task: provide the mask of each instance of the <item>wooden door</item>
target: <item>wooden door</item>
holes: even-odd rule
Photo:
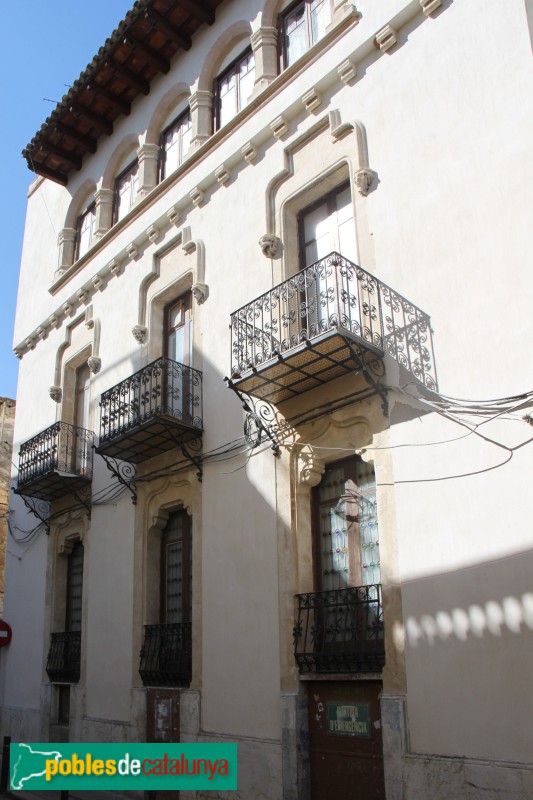
[[[382,686],[380,681],[317,681],[308,683],[309,734],[311,793],[312,800],[385,800],[380,698]]]

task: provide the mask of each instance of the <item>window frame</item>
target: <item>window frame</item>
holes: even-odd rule
[[[286,29],[286,25],[288,17],[297,11],[299,7],[304,7],[306,39],[306,51],[315,46],[324,37],[321,37],[315,41],[312,41],[312,36],[311,13],[310,9],[312,0],[296,0],[280,12],[279,19],[280,62],[281,60],[280,68],[282,71],[298,61],[301,56],[289,63],[288,58],[288,35]],[[330,14],[330,19],[328,24],[331,24],[332,18],[332,11],[331,0],[324,0],[324,2],[329,4]]]
[[[222,127],[221,122],[221,83],[225,80],[233,73],[236,77],[236,109],[234,115],[224,125],[228,123],[237,116],[249,103],[242,104],[240,93],[240,83],[238,79],[239,66],[252,55],[254,62],[254,83],[255,81],[255,54],[250,44],[215,78],[213,91],[214,103],[214,112],[215,130],[219,130]]]
[[[326,205],[330,214],[337,210],[336,202],[336,198],[349,188],[352,207],[352,211],[354,226],[354,234],[357,242],[357,232],[355,228],[355,215],[353,207],[353,193],[350,179],[343,181],[331,189],[311,203],[300,209],[297,214],[298,248],[298,270],[301,271],[307,267],[306,262],[306,247],[311,241],[306,243],[305,236],[305,227],[304,223],[305,217],[321,206]]]
[[[75,245],[74,262],[85,255],[90,249],[94,243],[96,231],[96,202],[94,199],[87,204],[83,212],[79,214],[76,223],[76,236]],[[87,249],[82,253],[80,253],[82,228],[84,220],[88,218],[90,214],[93,218],[91,225],[91,233]]]
[[[160,552],[160,568],[159,572],[160,580],[160,624],[168,624],[167,613],[167,548],[171,532],[168,530],[173,516],[180,516],[182,520],[181,525],[182,561],[181,572],[182,586],[181,609],[181,624],[187,624],[192,622],[192,528],[191,519],[185,509],[175,509],[169,513],[169,517],[161,533]]]
[[[165,169],[167,161],[165,145],[166,138],[178,125],[180,129],[179,138],[179,154],[177,168],[183,163],[186,156],[190,149],[190,141],[188,150],[184,153],[183,148],[183,144],[182,123],[188,118],[189,124],[190,135],[192,139],[192,117],[190,107],[188,107],[172,120],[162,131],[160,137],[159,182],[163,181],[170,173],[167,174]]]
[[[135,158],[115,177],[114,186],[113,221],[113,225],[120,221],[126,216],[134,205],[138,194],[138,188],[134,195],[131,196],[130,205],[123,215],[123,216],[119,218],[120,200],[119,185],[129,173],[130,181],[136,177],[138,181],[139,167],[139,162],[138,158]]]

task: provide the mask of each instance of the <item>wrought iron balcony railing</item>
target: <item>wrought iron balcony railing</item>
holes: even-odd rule
[[[19,453],[19,470],[17,488],[17,493],[48,500],[52,500],[65,495],[88,483],[92,480],[94,432],[63,422],[57,422],[21,445]]]
[[[191,623],[170,623],[155,625],[146,625],[143,645],[141,651],[139,673],[145,686],[157,686],[186,687],[190,685],[192,670],[192,628]]]
[[[79,681],[80,673],[81,631],[51,633],[51,642],[47,660],[46,671],[51,682],[64,682],[75,683]]]
[[[103,393],[100,400],[101,415],[100,441],[96,451],[136,463],[166,451],[176,444],[171,431],[179,430],[182,443],[200,436],[203,428],[202,413],[202,372],[167,358],[159,358]]]
[[[380,672],[385,662],[381,589],[381,584],[296,595],[298,604],[298,617],[293,630],[295,658],[301,673],[335,673]]]
[[[430,318],[415,305],[368,272],[336,253],[332,253],[296,274],[233,313],[231,319],[232,382],[244,391],[277,403],[355,369],[346,344],[347,339],[375,359],[387,353],[427,388],[436,390],[437,386],[430,322]]]

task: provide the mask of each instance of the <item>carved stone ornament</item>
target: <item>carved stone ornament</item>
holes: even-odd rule
[[[87,361],[87,364],[92,374],[96,374],[100,371],[101,367],[101,358],[94,356],[90,356]]]
[[[49,395],[52,400],[57,403],[60,403],[62,398],[62,390],[60,386],[51,386],[49,389]]]
[[[318,485],[325,470],[325,463],[309,448],[304,448],[300,454],[298,460],[298,465],[299,483],[313,487]]]
[[[148,330],[146,326],[140,325],[135,325],[132,329],[132,333],[137,342],[141,344],[145,343],[147,339]]]
[[[277,258],[281,253],[281,240],[275,234],[263,234],[258,241],[263,254],[268,258]]]
[[[209,289],[207,284],[198,282],[194,284],[191,288],[191,292],[195,299],[200,306],[207,298],[209,293]]]
[[[359,192],[362,196],[367,196],[372,186],[374,178],[374,172],[370,169],[364,168],[357,171],[354,176],[354,180],[358,188]]]

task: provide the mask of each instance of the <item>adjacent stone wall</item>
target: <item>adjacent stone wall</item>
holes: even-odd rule
[[[12,453],[15,412],[16,402],[10,398],[0,397],[0,616],[3,612],[5,560],[5,554],[8,530],[7,517],[6,518],[9,500]]]

